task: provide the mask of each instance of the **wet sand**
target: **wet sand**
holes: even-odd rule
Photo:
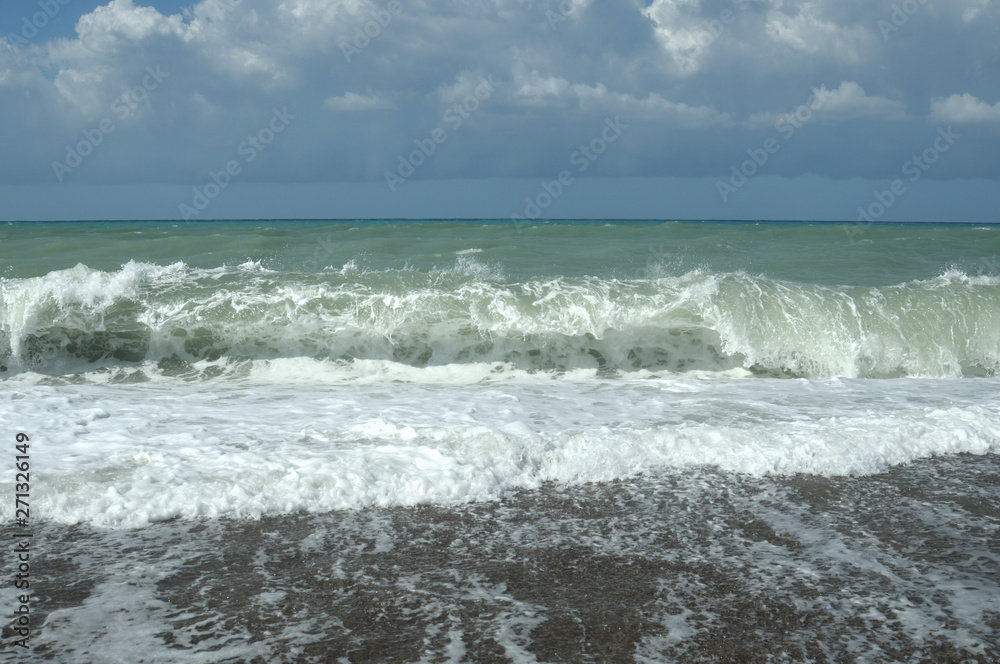
[[[828,479],[812,476],[756,479],[707,469],[679,471],[623,481],[517,492],[498,502],[446,507],[382,508],[242,521],[167,522],[131,531],[104,531],[82,526],[35,526],[31,650],[14,649],[11,629],[3,629],[3,651],[19,653],[24,661],[387,662],[879,662],[989,664],[1000,662],[1000,456],[933,458],[869,477]],[[3,535],[12,542],[13,529],[5,525]]]

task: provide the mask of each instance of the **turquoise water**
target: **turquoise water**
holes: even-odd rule
[[[247,376],[260,361],[307,357],[331,371],[350,371],[357,361],[390,361],[402,368],[455,367],[491,363],[497,372],[540,371],[556,376],[592,368],[603,378],[665,373],[745,371],[757,377],[995,377],[1000,369],[1000,227],[940,225],[849,226],[777,223],[556,223],[519,227],[500,222],[282,222],[12,224],[0,228],[5,260],[0,295],[0,359],[10,371],[81,377],[97,370],[131,378]]]
[[[35,648],[24,661],[453,661],[611,661],[730,661],[735,651],[773,661],[995,662],[1000,606],[996,554],[1000,413],[1000,227],[941,225],[850,226],[776,223],[554,223],[518,228],[506,222],[262,222],[8,224],[0,227],[0,430],[30,437],[32,573],[44,579],[32,604]],[[0,493],[11,497],[19,483],[13,462],[0,465]],[[1,529],[14,533],[14,500],[0,503]],[[16,606],[10,583],[0,589],[4,605]]]
[[[97,270],[115,270],[128,260],[165,265],[179,260],[193,268],[213,268],[253,261],[277,271],[311,271],[341,267],[350,261],[367,270],[413,268],[421,271],[452,266],[456,253],[479,248],[478,263],[499,267],[511,280],[541,275],[626,277],[677,276],[695,269],[719,272],[739,271],[778,279],[829,285],[881,286],[935,277],[952,268],[971,276],[1000,274],[1000,226],[945,224],[902,224],[854,225],[774,222],[555,222],[517,228],[508,221],[477,221],[373,221],[133,222],[24,223],[0,225],[0,269],[4,278],[38,276],[81,263]]]
[[[1,227],[0,244],[8,261],[0,281],[0,381],[16,419],[48,431],[62,451],[86,449],[93,464],[108,465],[107,450],[116,449],[118,474],[94,480],[89,462],[68,463],[56,452],[51,468],[83,494],[72,500],[52,493],[51,518],[126,524],[190,514],[258,514],[366,505],[481,499],[544,480],[614,479],[652,468],[703,464],[760,475],[771,473],[865,474],[933,454],[992,451],[1000,440],[1000,311],[1000,227],[905,225],[863,227],[777,223],[557,223],[518,228],[502,222],[266,222],[14,224]],[[205,494],[193,513],[166,476]],[[292,488],[271,484],[274,454],[282,467],[299,479]],[[46,415],[74,402],[66,421]],[[233,475],[233,454],[245,464]],[[120,496],[102,494],[121,483]],[[184,459],[193,444],[199,460]]]

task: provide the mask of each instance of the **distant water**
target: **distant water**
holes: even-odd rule
[[[729,499],[741,505],[718,519],[752,518],[809,551],[816,578],[833,584],[826,555],[844,570],[900,567],[909,554],[859,542],[823,548],[828,526],[801,511],[800,483],[839,487],[841,502],[814,506],[853,528],[881,529],[874,521],[898,518],[892,496],[904,486],[946,481],[958,462],[996,464],[1000,433],[1000,226],[767,223],[554,222],[525,226],[488,221],[309,221],[8,224],[0,227],[0,417],[3,430],[31,435],[31,515],[51,540],[63,583],[131,565],[129,556],[105,560],[104,547],[177,536],[193,543],[174,563],[158,562],[133,582],[143,601],[129,609],[153,661],[279,661],[326,661],[312,646],[336,624],[314,616],[290,618],[285,633],[235,629],[221,616],[285,598],[287,578],[238,610],[216,608],[209,647],[199,643],[176,595],[183,565],[227,566],[209,555],[234,537],[266,559],[263,524],[311,524],[292,538],[307,552],[309,528],[329,535],[346,518],[379,554],[413,538],[419,510],[386,531],[392,510],[420,505],[437,510],[427,528],[442,519],[479,519],[499,499],[512,538],[521,519],[552,518],[609,555],[665,560],[656,543],[637,544],[658,517],[655,503],[620,510],[631,534],[600,545],[562,500],[607,514],[607,502],[668,493],[693,519],[661,515],[691,529]],[[974,477],[947,516],[927,511],[927,529],[956,528],[957,552],[980,562],[969,568],[934,567],[941,599],[914,604],[896,621],[911,643],[906,658],[864,633],[852,648],[787,661],[835,661],[839,653],[868,652],[872,661],[929,661],[942,643],[969,661],[995,662],[1000,613],[999,487],[993,473],[960,467]],[[521,622],[498,618],[474,628],[445,606],[436,635],[370,661],[483,661],[485,633],[509,661],[545,661],[546,609],[543,603]],[[38,640],[58,661],[140,661],[134,652],[90,660],[109,636],[87,627],[124,598],[109,575],[79,589],[79,602],[47,594]],[[627,661],[696,661],[677,650],[712,627],[696,597],[697,580],[688,569],[681,589],[664,570],[641,572],[664,613],[629,641]],[[842,502],[854,491],[911,465],[906,478],[877,493],[885,511],[861,516]],[[898,570],[884,575],[886,601],[927,590]],[[437,586],[435,602],[454,603],[472,585],[494,599],[503,573],[495,570],[451,597]],[[723,544],[696,554],[723,568],[740,558]],[[14,463],[2,464],[3,496],[14,494]],[[967,573],[985,594],[953,596]],[[354,545],[326,543],[330,566]],[[782,585],[790,607],[813,596]],[[559,656],[608,661],[585,647]],[[356,627],[357,648],[381,638]],[[13,521],[14,500],[4,498],[0,514]],[[899,537],[919,538],[920,528],[908,524]],[[753,547],[784,546],[768,534]],[[466,541],[461,528],[448,527],[449,538]],[[89,655],[71,645],[92,638]],[[13,606],[13,587],[0,596]]]

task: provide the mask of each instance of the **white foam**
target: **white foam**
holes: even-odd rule
[[[807,473],[826,475],[868,474],[930,455],[1000,452],[1000,405],[994,400],[1000,380],[932,381],[779,380],[713,381],[658,379],[622,381],[588,378],[584,380],[522,380],[480,385],[358,384],[323,386],[169,382],[128,385],[27,386],[0,394],[0,424],[8,431],[25,431],[32,437],[32,515],[65,523],[86,522],[108,526],[136,526],[171,518],[259,515],[383,505],[446,504],[499,498],[512,489],[535,487],[546,480],[569,484],[616,479],[659,469],[710,465],[752,475]],[[0,469],[0,485],[13,490],[14,470]],[[3,518],[13,518],[12,505],[0,506]]]

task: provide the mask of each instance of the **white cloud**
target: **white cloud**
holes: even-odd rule
[[[968,93],[960,94],[954,94],[947,98],[936,98],[931,101],[931,116],[935,121],[942,122],[965,123],[977,123],[1000,122],[1000,102],[992,105]]]
[[[981,11],[987,7],[990,1],[991,0],[970,0],[969,6],[965,8],[962,15],[962,19],[965,24],[969,24],[977,18]]]
[[[282,0],[273,9],[275,24],[302,45],[317,45],[330,40],[335,44],[341,40],[350,38],[356,28],[363,28],[365,23],[373,19],[378,12],[385,13],[385,2],[377,4],[369,0]]]
[[[902,102],[879,96],[869,96],[858,83],[851,81],[843,81],[837,89],[829,90],[825,85],[813,89],[808,99],[803,99],[803,104],[810,108],[810,117],[821,117],[826,121],[843,121],[869,117],[879,117],[884,119],[901,120],[906,117],[905,107]],[[764,113],[754,114],[743,123],[747,128],[758,128],[773,125],[783,121],[792,122],[796,120],[796,111],[784,113]]]
[[[843,81],[838,89],[828,91],[824,85],[814,91],[818,97],[825,99],[822,106],[822,112],[843,119],[852,119],[860,117],[873,116],[894,119],[902,118],[905,113],[904,103],[881,96],[869,96],[858,83],[851,81]]]
[[[503,84],[491,73],[479,70],[475,71],[462,71],[454,78],[454,82],[449,84],[441,84],[429,97],[436,98],[442,103],[446,105],[461,101],[470,96],[475,96],[478,89],[481,95],[486,88],[493,90],[498,85]]]
[[[572,86],[567,79],[557,76],[542,76],[537,70],[527,71],[523,63],[517,63],[514,68],[513,93],[515,103],[527,107],[554,107],[565,106],[569,104],[573,95]]]
[[[726,125],[731,123],[729,116],[710,107],[689,105],[684,103],[671,101],[652,91],[641,98],[627,93],[610,91],[602,82],[592,85],[570,82],[564,78],[556,76],[543,76],[535,70],[529,72],[520,64],[515,67],[513,102],[521,106],[539,108],[576,108],[582,111],[613,112],[627,114],[631,117],[668,120],[686,127],[700,127],[712,125]]]
[[[694,74],[700,69],[702,59],[715,37],[705,24],[705,20],[701,15],[701,0],[654,0],[652,4],[642,10],[643,14],[655,24],[655,34],[662,47],[671,57],[677,74],[685,76]]]
[[[136,7],[131,0],[112,0],[108,5],[96,7],[92,13],[83,15],[79,20],[76,27],[80,43],[89,50],[94,52],[115,53],[121,43],[137,43],[153,35],[189,38],[189,27],[184,24],[180,15],[164,16],[152,7]]]
[[[379,9],[375,4],[367,0],[284,0],[277,5],[276,10],[279,15],[287,14],[297,20],[305,22],[314,22],[318,21],[332,23],[347,17],[358,17],[366,8],[373,11]]]
[[[376,95],[360,95],[353,92],[347,92],[343,96],[337,97],[335,96],[327,98],[324,102],[324,107],[330,110],[340,112],[348,112],[392,109],[396,107],[389,101]]]
[[[731,62],[733,57],[750,60],[765,68],[786,67],[790,64],[788,51],[849,64],[864,63],[873,56],[881,42],[875,29],[875,19],[844,11],[843,3],[830,0],[733,0],[729,4],[705,3],[701,0],[655,0],[641,11],[643,15],[653,22],[655,38],[670,57],[673,73],[687,78],[703,71],[711,54],[718,51],[729,59],[720,58],[719,62]]]
[[[811,55],[826,57],[850,63],[858,63],[866,60],[877,42],[871,26],[859,25],[842,25],[823,16],[824,3],[817,0],[784,3],[780,0],[772,0],[775,6],[767,15],[766,31],[773,41],[797,51]],[[790,11],[794,7],[798,11]]]
[[[611,92],[600,82],[595,86],[578,84],[571,86],[582,110],[595,110],[627,114],[631,117],[641,117],[647,119],[662,119],[687,128],[700,128],[710,126],[725,126],[732,123],[728,114],[722,113],[711,107],[689,105],[685,103],[667,100],[657,93],[651,93],[641,98],[625,93]]]
[[[83,71],[73,68],[59,71],[52,84],[68,103],[77,109],[86,117],[91,118],[106,110],[105,95],[102,94],[102,82],[104,77],[97,71]]]
[[[574,142],[581,127],[593,119],[616,115],[636,123],[629,133],[636,152],[615,162],[623,174],[656,175],[676,168],[700,174],[731,158],[733,143],[749,141],[748,130],[771,125],[810,100],[810,90],[823,80],[833,88],[819,86],[814,135],[827,152],[804,155],[796,167],[814,157],[817,172],[852,173],[881,161],[857,157],[890,150],[927,119],[906,113],[930,97],[933,117],[950,122],[997,122],[1000,109],[989,75],[997,23],[996,2],[957,0],[947,7],[929,4],[886,43],[875,27],[891,3],[835,0],[658,0],[603,3],[592,0],[400,0],[403,8],[349,61],[341,50],[390,0],[203,0],[173,16],[145,5],[158,0],[96,0],[105,4],[79,19],[77,36],[63,39],[37,38],[8,46],[0,35],[0,124],[10,128],[4,145],[26,158],[0,165],[6,178],[52,179],[50,164],[110,112],[111,103],[142,82],[146,67],[160,66],[170,76],[140,104],[103,144],[100,154],[74,173],[72,179],[199,178],[274,106],[303,115],[261,163],[254,177],[294,178],[320,171],[332,178],[365,178],[385,171],[381,160],[423,133],[444,108],[475,94],[484,77],[499,84],[460,141],[449,142],[424,172],[437,176],[494,177],[540,169],[554,147]],[[977,157],[968,172],[996,173],[995,158]],[[550,29],[546,11],[566,11],[571,20]],[[965,94],[949,96],[956,90],[975,90],[990,103]],[[723,11],[732,11],[735,18],[719,30]],[[379,132],[362,130],[377,121]]]

